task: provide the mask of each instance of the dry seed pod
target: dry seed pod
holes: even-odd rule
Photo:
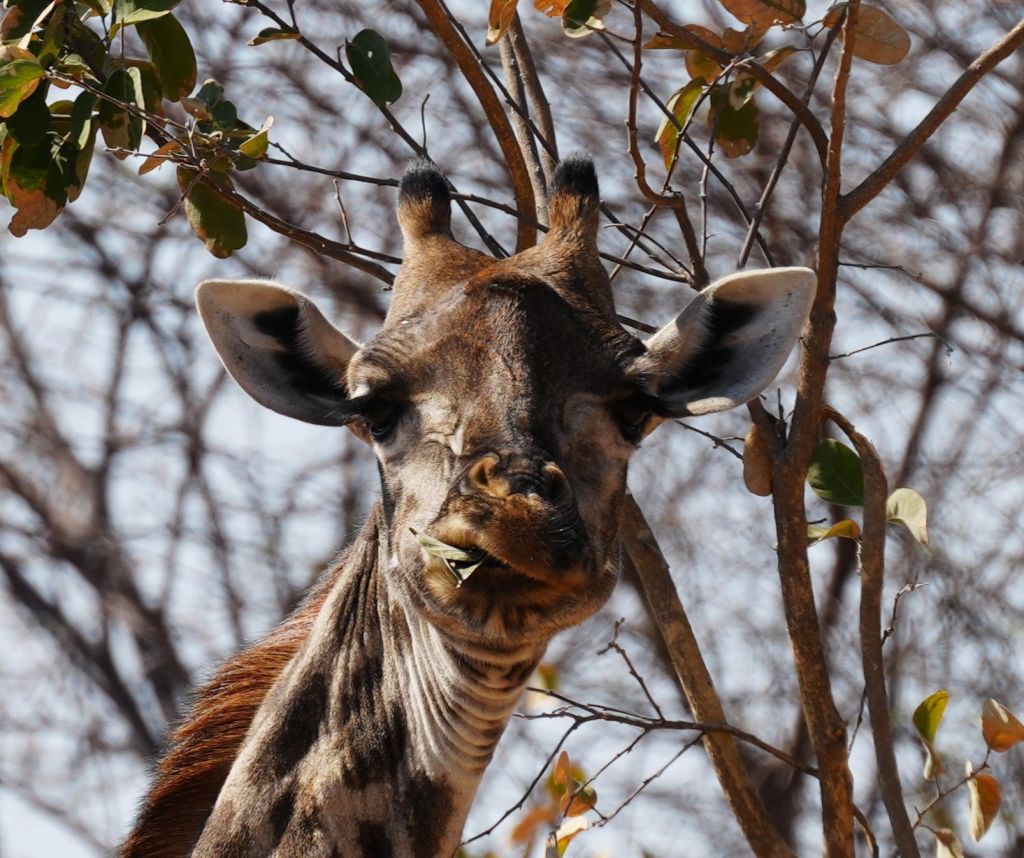
[[[761,496],[768,496],[772,494],[772,463],[769,448],[759,432],[756,423],[752,425],[746,436],[744,446],[743,471],[743,477],[746,488],[753,494]]]

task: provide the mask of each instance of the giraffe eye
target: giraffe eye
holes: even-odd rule
[[[631,443],[637,444],[652,413],[651,405],[646,398],[639,395],[635,395],[624,399],[614,405],[614,415],[624,438]]]
[[[402,412],[402,406],[395,400],[383,397],[374,397],[362,407],[361,414],[373,439],[377,441],[384,441],[392,434]]]

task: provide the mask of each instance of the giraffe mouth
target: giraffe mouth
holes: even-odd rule
[[[438,559],[451,575],[456,588],[461,587],[469,577],[484,564],[503,567],[508,566],[478,546],[464,548],[444,542],[427,534],[410,528],[423,550],[428,554]]]

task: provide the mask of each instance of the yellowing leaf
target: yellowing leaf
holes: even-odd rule
[[[969,761],[966,765],[969,793],[969,814],[971,835],[975,841],[979,841],[989,829],[999,810],[1001,803],[1001,793],[999,784],[995,777],[987,773],[973,774],[973,766]]]
[[[752,151],[757,142],[759,134],[759,114],[756,102],[746,100],[738,109],[732,102],[729,86],[719,85],[711,91],[708,125],[714,130],[716,143],[728,158],[742,157]]]
[[[721,71],[721,67],[718,62],[707,56],[698,49],[689,49],[685,51],[685,64],[688,72],[694,80],[709,83],[715,80]],[[685,29],[691,32],[713,47],[721,49],[724,47],[722,39],[718,34],[704,27],[697,25],[687,25]]]
[[[936,858],[964,858],[963,850],[955,833],[949,829],[942,828],[933,832],[936,839]]]
[[[913,715],[913,722],[921,737],[925,749],[926,757],[922,776],[927,780],[933,780],[945,770],[941,760],[934,747],[934,741],[946,707],[948,703],[949,695],[945,690],[939,690],[928,696],[916,709]]]
[[[176,140],[171,140],[158,148],[147,157],[138,170],[138,175],[143,175],[163,165],[170,157],[174,153],[181,150],[182,146],[180,142]]]
[[[887,520],[892,522],[901,524],[907,528],[917,541],[924,545],[928,545],[927,524],[927,508],[924,499],[914,490],[907,488],[898,488],[888,498],[886,509]]]
[[[993,751],[1004,752],[1018,743],[1024,740],[1024,726],[1004,705],[990,698],[985,701],[982,710],[982,732],[986,743]]]
[[[244,155],[255,160],[259,160],[265,157],[267,153],[269,142],[268,137],[269,131],[272,127],[274,122],[274,116],[269,116],[258,131],[239,144],[238,149]]]
[[[773,71],[777,68],[787,59],[791,56],[796,53],[797,49],[791,46],[785,46],[770,51],[758,58],[758,62],[768,71]]]
[[[702,91],[702,87],[699,81],[691,81],[675,92],[669,99],[666,106],[681,127],[685,128],[696,103]],[[675,157],[678,144],[678,128],[667,116],[662,119],[655,138],[660,148],[667,170]]]
[[[815,544],[831,538],[844,538],[854,540],[860,539],[861,531],[859,526],[855,521],[848,519],[843,519],[829,526],[813,525],[809,524],[807,528],[807,536],[809,544]]]
[[[756,30],[749,27],[741,31],[730,28],[726,28],[723,32],[721,39],[723,47],[730,53],[735,55],[744,52],[749,49],[754,42],[756,35]]]
[[[537,666],[536,671],[542,687],[547,690],[557,690],[558,686],[558,666],[550,662],[543,662]]]
[[[258,46],[269,42],[281,40],[293,40],[301,38],[301,33],[295,29],[269,28],[264,28],[254,37],[246,43],[250,46]]]
[[[531,839],[538,828],[546,828],[553,824],[558,814],[557,804],[548,804],[534,807],[521,819],[517,823],[509,835],[510,844],[526,843]]]
[[[926,755],[922,775],[925,780],[934,780],[944,772],[944,766],[940,757],[932,744],[926,740],[922,739]]]
[[[485,44],[489,46],[496,44],[502,37],[510,25],[516,13],[518,0],[492,0],[488,16],[488,30],[486,35]]]
[[[760,496],[769,496],[772,492],[773,475],[770,451],[759,431],[756,424],[752,424],[745,438],[743,457],[743,478],[746,488],[753,494]]]
[[[534,5],[537,10],[545,14],[549,17],[560,17],[564,12],[566,8],[569,4],[571,0],[534,0]]]
[[[45,74],[44,69],[30,53],[17,48],[8,47],[4,49],[5,57],[0,57],[0,117],[7,118],[16,112],[20,104],[35,92],[40,80]]]
[[[733,15],[744,23],[753,25],[760,28],[766,28],[776,23],[787,24],[794,23],[802,18],[806,10],[805,0],[721,0],[722,5]]]
[[[549,792],[558,797],[559,812],[565,816],[574,816],[584,814],[596,804],[596,792],[591,788],[582,786],[586,779],[581,769],[573,765],[567,753],[563,751],[559,756],[552,774]]]
[[[658,49],[685,50],[687,47],[680,38],[660,31],[643,45],[643,49]]]
[[[562,751],[557,760],[551,778],[553,784],[566,790],[572,789],[573,785],[573,775],[572,766],[567,752]]]
[[[876,64],[892,65],[901,61],[909,51],[911,44],[910,37],[901,25],[880,8],[862,4],[859,9],[853,53],[857,57]],[[826,27],[834,27],[847,3],[840,3],[829,11],[823,22]],[[840,39],[844,38],[841,30]]]
[[[604,29],[603,18],[610,10],[612,0],[571,0],[564,8],[562,15],[562,24],[563,32],[571,38],[580,38],[589,34],[595,29]]]
[[[562,824],[553,835],[554,845],[560,858],[565,855],[568,845],[575,836],[589,828],[589,820],[581,816],[577,816],[566,820]]]
[[[933,743],[950,697],[946,690],[938,690],[924,699],[915,710],[913,717],[913,722],[920,735],[929,743]]]

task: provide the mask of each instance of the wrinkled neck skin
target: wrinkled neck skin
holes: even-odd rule
[[[400,577],[384,571],[390,560],[380,513],[377,508],[342,563],[343,568],[304,646],[276,682],[258,712],[193,854],[199,858],[231,856],[308,856],[312,858],[375,856],[435,858],[454,854],[480,780],[528,678],[543,653],[547,640],[506,647],[452,638],[411,608],[410,596],[400,591]]]

